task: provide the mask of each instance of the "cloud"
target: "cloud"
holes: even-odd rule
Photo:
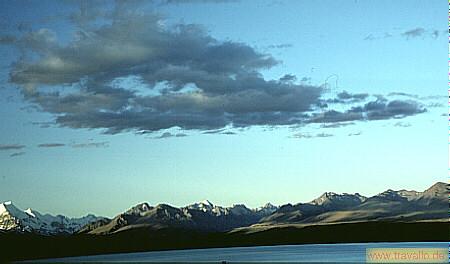
[[[161,139],[173,137],[175,136],[171,133],[169,132],[165,132],[158,137],[157,138],[157,139]]]
[[[414,94],[407,93],[401,92],[392,92],[387,95],[389,96],[401,96],[413,98],[418,99],[419,97],[418,95]]]
[[[291,138],[298,138],[298,139],[302,138],[306,139],[317,138],[323,138],[335,136],[333,134],[323,133],[319,133],[315,135],[312,135],[308,133],[297,133],[293,135],[292,134]]]
[[[159,0],[160,4],[190,4],[207,3],[211,3],[215,4],[222,3],[229,3],[238,2],[241,0]]]
[[[410,123],[404,122],[397,122],[393,125],[396,127],[410,127],[411,125]]]
[[[406,31],[401,34],[404,37],[408,39],[413,38],[419,37],[423,36],[426,32],[427,31],[423,28],[419,27],[417,28],[416,28],[409,30]]]
[[[205,131],[201,134],[217,134],[222,132],[226,130],[224,129],[214,129],[216,130],[211,130]]]
[[[372,33],[367,35],[363,40],[370,41],[389,38],[398,36],[404,38],[408,40],[413,38],[417,38],[422,37],[422,38],[429,37],[436,39],[440,36],[440,31],[435,29],[427,29],[420,27],[415,27],[417,28],[410,29],[400,32],[385,32],[381,34],[380,33],[376,34]],[[447,33],[446,30],[445,33]]]
[[[370,95],[366,93],[351,94],[344,90],[344,91],[341,92],[337,94],[338,99],[345,100],[363,100],[365,99]]]
[[[222,133],[220,134],[227,135],[236,135],[236,132],[228,131]]]
[[[102,148],[109,147],[109,142],[105,141],[103,142],[99,142],[81,143],[73,144],[72,147],[75,148]]]
[[[295,75],[286,75],[280,80],[266,80],[259,71],[277,65],[278,61],[268,54],[261,53],[244,43],[217,40],[207,34],[199,25],[177,25],[171,28],[161,26],[161,19],[155,15],[129,14],[118,11],[111,22],[75,38],[65,46],[58,43],[50,29],[42,29],[26,34],[19,39],[20,45],[33,53],[38,59],[17,61],[11,72],[11,82],[20,86],[26,99],[43,111],[54,114],[57,125],[75,128],[97,128],[106,129],[106,133],[118,133],[131,130],[140,131],[158,131],[174,127],[185,129],[207,130],[221,128],[229,125],[239,127],[258,125],[281,125],[297,123],[305,112],[310,111],[319,103],[323,89],[319,87],[294,83]],[[144,94],[128,87],[119,87],[110,84],[120,78],[128,78],[136,75]],[[43,87],[62,87],[64,91],[46,91]]]
[[[415,94],[406,93],[402,92],[392,92],[387,95],[389,96],[400,97],[404,97],[413,98],[413,99],[426,101],[427,100],[439,100],[440,102],[444,101],[445,97],[446,98],[448,97],[445,95],[434,95],[422,96]],[[438,106],[433,106],[436,107]],[[431,107],[433,107],[432,105]]]
[[[297,79],[295,75],[290,74],[286,74],[278,80],[281,82],[293,82],[297,80],[295,79]]]
[[[422,107],[422,105],[415,101],[411,100],[395,100],[389,101],[383,98],[378,98],[377,100],[369,102],[361,106],[355,106],[348,110],[343,112],[332,110],[327,111],[319,114],[315,114],[310,118],[308,122],[313,123],[330,123],[341,122],[356,121],[385,120],[393,118],[402,118],[426,112],[426,109]]]
[[[365,40],[375,40],[376,39],[374,35],[372,34],[367,35],[364,39]]]
[[[284,44],[269,45],[268,48],[273,49],[284,49],[293,47],[293,45],[288,43],[282,43]]]
[[[360,130],[359,132],[349,133],[348,136],[357,136],[362,135],[362,133]]]
[[[65,144],[59,143],[42,143],[44,144],[39,144],[38,147],[41,148],[48,148],[61,147],[65,146]]]
[[[10,82],[19,87],[25,99],[41,111],[52,114],[58,126],[74,128],[101,129],[106,133],[114,134],[131,131],[160,132],[175,127],[184,130],[210,131],[225,128],[245,128],[253,126],[276,126],[395,118],[420,113],[412,102],[394,101],[384,103],[379,110],[367,109],[365,105],[341,112],[328,108],[322,97],[325,91],[324,87],[297,83],[296,75],[286,74],[278,80],[265,79],[262,72],[281,63],[271,55],[259,51],[245,43],[232,41],[222,41],[210,36],[202,26],[190,24],[178,24],[171,26],[159,15],[149,12],[138,12],[139,8],[126,8],[126,2],[118,2],[112,11],[100,11],[95,8],[80,8],[78,15],[71,15],[70,19],[76,30],[72,39],[61,42],[51,29],[43,28],[22,32],[13,43],[22,53],[10,70]],[[364,93],[353,94],[343,91],[334,99],[343,102],[362,102],[368,95]],[[138,84],[132,87],[128,84],[131,79]],[[77,144],[85,147],[89,145]]]
[[[303,138],[307,139],[311,138],[315,137],[314,136],[308,133],[304,134],[306,133],[297,133],[293,135],[292,134],[291,138],[299,138],[297,139]]]
[[[33,122],[30,124],[38,126],[41,128],[48,128],[56,124],[55,123],[54,121],[53,121],[49,121],[51,122]]]
[[[157,139],[162,139],[174,137],[185,137],[189,135],[182,133],[178,133],[174,134],[170,132],[164,132],[164,133],[157,137],[154,138]]]
[[[444,107],[445,105],[443,103],[439,102],[434,102],[426,104],[426,107],[431,108],[435,108]]]
[[[13,144],[3,144],[5,145],[0,145],[0,151],[15,150],[17,150],[22,149],[26,147],[25,145]]]
[[[435,39],[439,37],[439,31],[437,30],[433,30],[431,34],[431,36]]]
[[[10,153],[10,157],[14,157],[21,156],[26,154],[26,152],[16,152],[11,154]]]
[[[323,124],[319,127],[324,128],[336,128],[343,127],[351,125],[355,125],[355,123],[353,122],[339,122],[335,123]]]
[[[341,92],[337,94],[337,98],[333,98],[326,101],[329,103],[336,103],[349,104],[364,101],[370,95],[367,93],[357,93],[353,94],[348,92],[344,90],[344,91]]]
[[[332,134],[324,133],[323,133],[316,134],[316,137],[323,137],[321,138],[326,137],[331,137],[334,135]]]

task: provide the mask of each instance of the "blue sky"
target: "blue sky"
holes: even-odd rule
[[[343,192],[373,195],[390,188],[423,190],[435,182],[447,180],[447,112],[445,87],[447,83],[447,3],[443,1],[274,1],[173,1],[121,2],[0,1],[0,42],[0,101],[0,200],[12,200],[21,208],[32,207],[39,211],[77,216],[89,213],[112,216],[139,202],[164,203],[181,206],[205,199],[226,206],[241,202],[255,208],[267,202],[278,204],[310,201],[325,191]]]

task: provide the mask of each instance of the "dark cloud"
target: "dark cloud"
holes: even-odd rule
[[[337,94],[338,99],[345,100],[363,100],[365,99],[370,95],[366,93],[351,94],[344,90],[344,91],[341,92]]]
[[[294,84],[295,76],[286,74],[281,80],[265,80],[258,70],[270,68],[278,63],[271,55],[261,53],[246,44],[228,41],[222,42],[211,37],[201,27],[194,25],[178,25],[173,28],[161,27],[161,19],[154,15],[125,14],[113,16],[111,23],[84,33],[86,37],[79,37],[63,47],[59,44],[50,30],[44,29],[25,34],[18,42],[38,56],[37,60],[16,62],[11,74],[11,82],[20,85],[25,98],[36,105],[43,111],[55,114],[57,123],[62,126],[77,128],[104,128],[108,134],[131,130],[146,131],[157,131],[174,127],[203,130],[216,129],[230,125],[240,127],[256,125],[280,125],[296,123],[304,112],[311,111],[320,101],[322,87]],[[138,75],[143,92],[110,85],[115,79]],[[42,86],[64,87],[64,91],[45,91]]]
[[[200,25],[180,24],[168,26],[161,16],[148,12],[140,12],[138,7],[127,8],[126,2],[118,2],[111,12],[107,12],[92,4],[81,5],[79,12],[71,15],[69,19],[76,29],[73,39],[61,43],[52,30],[45,28],[24,31],[13,42],[22,54],[13,65],[10,74],[10,82],[19,86],[25,99],[41,111],[54,114],[56,125],[73,128],[101,129],[112,134],[129,131],[140,133],[158,132],[175,127],[185,130],[211,131],[227,127],[240,128],[255,126],[272,126],[384,119],[419,114],[418,106],[411,101],[401,101],[381,102],[376,110],[370,103],[341,112],[326,108],[326,101],[322,99],[325,90],[323,86],[306,85],[302,82],[298,83],[295,75],[287,74],[277,80],[266,80],[261,72],[280,63],[273,56],[262,52],[244,43],[231,41],[221,41],[208,34]],[[366,99],[367,94],[351,94],[344,91],[334,100],[356,103]],[[120,80],[131,78],[136,82],[137,86],[121,85]],[[95,147],[97,143],[71,145],[75,147]],[[179,3],[188,1],[161,1],[167,3]]]
[[[38,147],[41,148],[48,148],[61,147],[65,146],[65,144],[59,143],[42,143],[44,144],[39,144]]]
[[[14,157],[21,156],[26,154],[26,152],[16,152],[11,154],[10,153],[10,157]]]
[[[15,144],[2,144],[4,145],[0,145],[0,151],[15,150],[17,150],[22,149],[26,147],[25,145]]]
[[[344,90],[344,91],[341,92],[337,94],[337,98],[333,98],[326,101],[329,103],[338,103],[349,104],[353,103],[360,102],[364,101],[370,95],[367,93],[357,93],[353,94],[348,92]]]
[[[105,141],[106,142],[99,142],[81,143],[73,144],[72,147],[75,148],[102,148],[109,147],[109,142]]]
[[[297,80],[295,79],[297,79],[295,75],[289,74],[287,74],[285,75],[279,79],[281,83],[282,82],[293,82]]]
[[[300,82],[305,83],[306,82],[310,82],[312,78],[310,77],[302,77],[300,80]]]
[[[309,122],[314,123],[328,123],[352,121],[360,121],[381,120],[395,118],[402,118],[426,112],[425,108],[415,101],[409,100],[404,101],[400,100],[387,101],[386,99],[380,98],[376,100],[368,102],[362,106],[356,106],[344,112],[342,112],[331,110],[319,114],[315,114],[310,118]]]

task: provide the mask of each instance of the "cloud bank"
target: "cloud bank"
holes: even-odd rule
[[[73,39],[63,45],[52,29],[44,28],[23,33],[17,37],[2,36],[3,44],[12,45],[22,52],[10,71],[10,82],[20,87],[25,99],[36,106],[42,111],[53,114],[58,125],[73,128],[103,129],[107,133],[113,134],[128,131],[154,132],[176,127],[185,130],[208,131],[227,127],[275,126],[398,118],[425,112],[420,104],[411,100],[377,101],[365,102],[370,95],[364,93],[352,94],[344,91],[328,101],[322,98],[325,92],[324,87],[298,83],[295,75],[287,74],[279,79],[266,80],[261,72],[280,64],[278,60],[269,54],[263,53],[244,43],[231,41],[221,41],[211,36],[199,25],[183,24],[168,26],[159,15],[130,11],[120,5],[110,12],[97,12],[104,15],[102,25],[90,24],[87,17],[72,15],[76,28]],[[328,108],[327,103],[353,104],[366,102],[342,112]]]

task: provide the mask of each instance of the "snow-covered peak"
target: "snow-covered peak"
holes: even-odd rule
[[[254,211],[266,214],[270,214],[276,211],[279,207],[274,205],[270,203],[266,203],[264,206],[254,209]]]
[[[6,208],[10,203],[11,205],[11,201],[6,201],[8,202],[0,203],[0,215],[6,212],[7,212],[7,208]]]
[[[200,201],[199,204],[200,205],[207,207],[214,207],[214,205],[208,200],[202,200],[204,201]]]
[[[29,208],[25,210],[25,214],[26,213],[32,217],[36,217],[36,216],[31,208]]]
[[[5,214],[5,213],[17,218],[25,218],[29,216],[23,211],[22,211],[15,206],[12,202],[13,201],[8,201],[0,204],[0,215]]]
[[[344,206],[348,205],[357,204],[363,202],[367,199],[366,197],[362,196],[358,193],[352,194],[346,193],[340,194],[332,192],[325,192],[319,197],[310,202],[310,204],[322,206],[330,206],[334,204],[335,205]]]
[[[266,208],[267,209],[272,208],[276,208],[278,207],[274,205],[269,202],[270,203],[267,203],[263,206],[259,208]]]
[[[214,211],[212,210],[217,206],[215,206],[208,200],[204,200],[197,203],[192,204],[187,206],[188,209],[200,210],[206,212]]]
[[[49,214],[42,215],[38,212],[31,209],[22,210],[18,208],[10,201],[6,202],[0,204],[0,230],[13,230],[21,232],[35,232],[43,234],[72,233],[77,231],[87,224],[105,218],[90,215],[80,218],[68,218],[61,215],[53,216]]]
[[[401,191],[397,191],[397,192],[400,196],[405,198],[409,201],[411,200],[415,200],[419,198],[422,194],[422,192],[413,191],[405,190],[399,190]]]
[[[147,203],[145,202],[142,203],[138,204],[134,206],[128,210],[127,209],[126,213],[131,214],[141,214],[146,212],[154,208]]]

